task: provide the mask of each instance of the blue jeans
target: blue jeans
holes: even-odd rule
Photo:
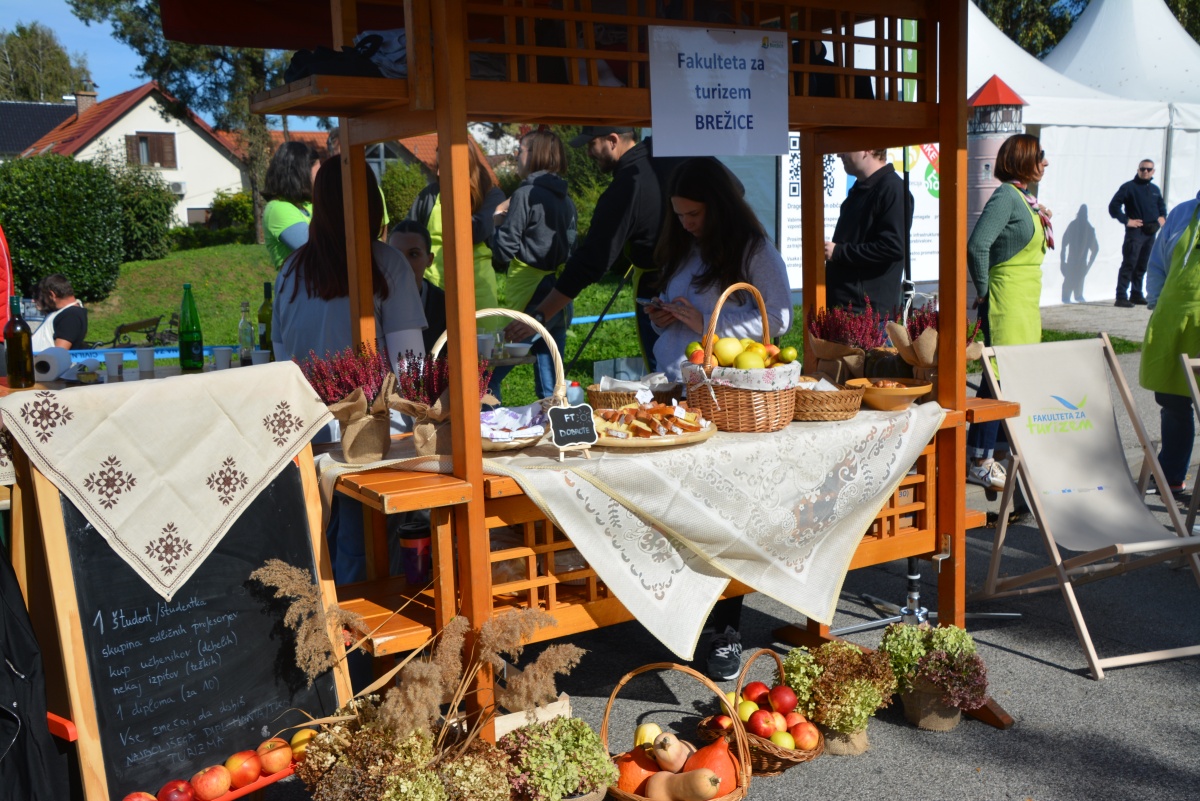
[[[534,373],[535,393],[539,399],[548,398],[552,393],[557,379],[553,365],[553,361],[548,344],[540,337],[533,345],[530,352],[535,358]],[[544,324],[554,341],[565,367],[567,358],[565,351],[566,345],[566,335],[570,320],[573,316],[573,300],[561,311]],[[554,273],[547,273],[535,290],[524,311],[531,314],[555,286],[556,277]],[[514,368],[507,366],[494,369],[491,384],[494,396],[500,399],[500,387],[502,379]]]
[[[1167,483],[1173,488],[1181,488],[1184,484],[1191,457],[1195,432],[1195,421],[1192,403],[1189,397],[1155,391],[1154,396],[1160,407],[1161,447],[1158,456]]]
[[[972,459],[984,459],[991,458],[1001,431],[1001,424],[998,420],[988,422],[974,423],[969,426],[967,434],[967,456]],[[988,301],[985,299],[978,309],[978,317],[985,346],[991,346],[990,329],[988,318]],[[977,398],[990,399],[995,397],[984,373],[980,375],[980,388],[976,395]]]

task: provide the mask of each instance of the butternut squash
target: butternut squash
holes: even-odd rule
[[[646,781],[646,797],[652,801],[709,801],[718,795],[720,780],[711,770],[704,768],[676,774],[665,770],[655,773]]]
[[[719,791],[721,795],[733,792],[737,785],[738,762],[730,751],[729,744],[722,736],[712,743],[698,750],[687,759],[682,770],[687,771],[704,768],[710,769],[720,780]]]
[[[651,754],[661,769],[674,773],[681,770],[688,759],[696,750],[692,744],[681,740],[670,732],[662,732],[654,740]]]

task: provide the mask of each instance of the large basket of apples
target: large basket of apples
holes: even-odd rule
[[[747,796],[751,777],[749,744],[745,729],[737,722],[730,738],[716,738],[707,746],[699,747],[678,738],[674,733],[662,730],[655,724],[644,724],[635,731],[633,748],[625,753],[612,755],[619,772],[618,782],[608,788],[609,796],[620,801],[740,801]],[[723,702],[727,713],[733,713],[720,689],[703,675],[686,666],[666,662],[644,665],[628,673],[616,684],[607,703],[599,733],[602,740],[608,748],[610,716],[618,693],[634,676],[647,672],[665,670],[679,671],[699,681]]]
[[[748,283],[739,282],[731,285],[720,295],[708,322],[701,355],[692,354],[680,370],[688,388],[689,405],[698,410],[722,432],[763,433],[778,431],[791,423],[795,404],[795,390],[801,374],[801,365],[796,362],[786,363],[779,359],[780,352],[770,342],[769,322],[764,301],[758,290]],[[748,291],[757,302],[763,325],[762,342],[747,344],[731,337],[716,338],[716,328],[720,312],[727,299],[736,291]]]
[[[726,695],[726,700],[736,708],[738,719],[744,723],[749,744],[750,762],[754,775],[764,776],[777,775],[793,766],[814,759],[824,751],[824,738],[818,728],[797,710],[797,696],[783,680],[783,662],[774,651],[764,649],[758,651],[747,660],[739,676],[736,689]],[[709,741],[728,736],[735,723],[725,713],[702,718],[697,727],[697,739]],[[776,662],[776,684],[771,688],[759,680],[745,684],[750,666],[763,655],[770,655]]]

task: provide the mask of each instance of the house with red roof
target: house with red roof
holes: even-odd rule
[[[155,82],[151,82],[99,102],[94,92],[82,91],[76,93],[75,112],[44,134],[21,153],[22,158],[51,153],[87,160],[116,159],[132,164],[142,164],[158,171],[179,199],[175,214],[178,224],[203,223],[218,191],[237,192],[247,185],[245,169],[235,150],[231,137],[214,129],[190,110],[182,120],[167,113],[168,105],[178,102]]]

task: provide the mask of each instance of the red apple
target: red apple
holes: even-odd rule
[[[232,779],[232,789],[239,789],[252,783],[258,779],[261,774],[261,762],[255,751],[247,750],[236,753],[227,759],[225,766],[230,772]]]
[[[139,791],[131,793],[124,797],[121,801],[156,801],[155,796],[148,793]]]
[[[721,714],[713,717],[709,722],[709,726],[712,730],[719,731],[728,731],[732,729],[733,721],[731,717],[727,715]]]
[[[746,685],[742,692],[742,697],[746,700],[752,701],[761,708],[767,706],[768,700],[769,689],[767,685],[759,680]]]
[[[785,717],[786,729],[790,731],[795,726],[800,723],[806,722],[806,718],[798,712],[793,711],[786,714]]]
[[[773,713],[767,710],[758,710],[751,715],[746,723],[746,730],[751,733],[764,738],[769,738],[771,734],[775,732],[775,723],[773,717]]]
[[[786,719],[784,715],[778,712],[773,712],[772,715],[775,725],[775,731],[786,731],[787,729]]]
[[[272,775],[285,769],[291,764],[292,756],[292,751],[289,743],[281,738],[272,738],[261,743],[256,752],[260,760],[263,775]]]
[[[194,789],[190,783],[182,780],[174,780],[169,782],[160,789],[156,796],[156,801],[194,801],[195,797]]]
[[[786,715],[794,710],[798,702],[795,692],[788,685],[779,685],[770,689],[769,694],[769,700],[771,708],[776,712]]]
[[[232,777],[228,769],[223,765],[213,765],[202,770],[194,775],[191,780],[196,799],[200,801],[213,801],[228,792],[231,786]]]
[[[792,736],[795,742],[795,748],[801,750],[808,751],[814,749],[818,745],[819,739],[819,733],[815,725],[810,722],[806,721],[789,728],[789,732]]]

